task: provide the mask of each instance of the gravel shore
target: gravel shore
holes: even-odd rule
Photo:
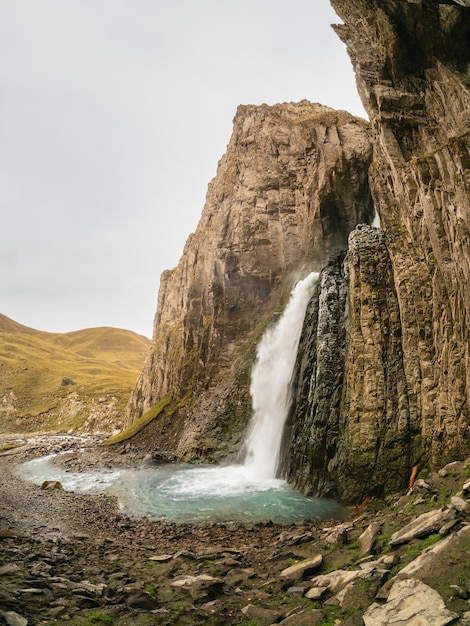
[[[264,622],[278,621],[295,608],[302,609],[303,603],[287,596],[285,609],[280,610],[278,592],[284,597],[281,584],[273,596],[264,587],[274,575],[294,561],[306,556],[304,548],[318,530],[316,523],[281,525],[270,522],[249,524],[235,522],[221,523],[179,524],[141,518],[130,518],[122,515],[114,498],[104,495],[90,495],[45,489],[19,479],[14,470],[19,463],[54,452],[71,450],[57,459],[63,467],[76,470],[130,466],[136,460],[96,447],[96,440],[78,441],[70,438],[36,437],[21,446],[0,454],[0,607],[0,620],[12,612],[28,620],[28,624],[185,624],[249,624],[252,618],[243,613],[244,607],[263,599]],[[189,581],[180,587],[174,582],[185,578]]]

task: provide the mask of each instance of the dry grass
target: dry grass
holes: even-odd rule
[[[130,331],[110,328],[97,328],[62,334],[46,333],[25,327],[0,314],[0,431],[29,431],[46,428],[54,430],[56,426],[53,415],[61,413],[61,407],[73,393],[76,402],[100,401],[100,398],[116,397],[119,411],[123,411],[128,398],[142,368],[150,345],[150,340]],[[64,377],[72,380],[74,384],[62,385]]]

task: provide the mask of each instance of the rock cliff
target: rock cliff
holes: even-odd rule
[[[372,154],[367,123],[346,113],[303,101],[272,106],[240,106],[234,120],[233,135],[213,181],[209,185],[206,202],[197,230],[189,238],[178,266],[162,275],[151,353],[128,406],[129,424],[168,396],[172,399],[170,408],[147,428],[145,435],[147,446],[177,453],[180,458],[216,459],[233,448],[250,415],[249,379],[256,343],[273,313],[283,307],[295,281],[313,269],[320,269],[331,252],[345,247],[349,232],[359,223],[373,219],[373,209],[367,177]]]
[[[284,475],[307,494],[330,495],[351,502],[405,488],[415,473],[467,455],[470,451],[470,145],[470,2],[425,0],[331,0],[343,23],[335,28],[347,46],[356,74],[359,91],[370,118],[370,128],[350,115],[308,103],[240,107],[235,118],[233,136],[208,192],[207,201],[196,233],[189,238],[178,268],[163,275],[151,354],[129,404],[130,423],[167,396],[168,407],[145,432],[146,446],[175,452],[179,458],[216,460],[236,450],[250,413],[249,378],[256,342],[276,311],[282,309],[294,281],[310,270],[325,267],[307,313],[294,382],[294,396],[282,453]],[[381,229],[358,224],[371,222],[373,203],[380,215]]]
[[[328,388],[328,359],[311,351],[311,362],[302,365],[296,393],[295,419],[291,431],[291,448],[285,454],[289,477],[306,491],[333,494],[356,500],[372,493],[382,493],[406,486],[414,465],[418,470],[464,456],[469,451],[470,345],[470,147],[470,80],[468,70],[470,58],[470,11],[466,2],[331,0],[334,7],[345,23],[335,29],[346,43],[355,69],[359,91],[371,121],[375,157],[370,169],[371,190],[384,232],[363,229],[351,235],[343,282],[336,289],[339,293],[347,284],[348,300],[339,314],[348,317],[344,328],[330,339],[344,355],[344,363],[335,362],[337,384]],[[312,328],[329,325],[338,313],[320,298]],[[312,378],[311,371],[320,379],[319,386],[309,398]],[[323,281],[328,283],[331,273],[338,277],[339,267],[326,270]]]

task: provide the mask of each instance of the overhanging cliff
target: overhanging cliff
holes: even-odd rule
[[[395,0],[331,0],[344,24],[335,28],[347,45],[355,70],[360,94],[371,121],[375,157],[370,170],[371,190],[385,234],[371,230],[352,234],[340,289],[349,291],[343,310],[342,351],[344,362],[336,362],[336,385],[326,389],[321,378],[327,364],[323,355],[310,351],[311,363],[300,364],[289,446],[285,454],[287,476],[306,492],[331,494],[354,501],[371,494],[380,494],[406,487],[414,465],[419,470],[465,456],[470,452],[470,142],[470,10],[467,3]],[[320,297],[313,323],[317,325],[332,316]],[[311,382],[320,375],[319,389]]]

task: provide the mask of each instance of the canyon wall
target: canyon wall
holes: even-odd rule
[[[235,117],[232,136],[226,153],[219,163],[216,176],[209,186],[205,205],[196,232],[189,237],[178,266],[162,276],[150,355],[128,406],[128,422],[132,423],[166,396],[171,398],[171,409],[152,423],[143,436],[149,448],[169,451],[180,458],[214,460],[236,449],[251,412],[249,380],[257,342],[274,313],[282,309],[295,282],[311,271],[322,267],[331,252],[345,247],[349,232],[359,223],[372,221],[373,211],[367,176],[372,154],[367,123],[344,112],[303,101],[269,106],[239,106]]]
[[[336,385],[325,389],[324,379],[328,361],[319,349],[310,352],[311,363],[300,365],[293,416],[285,459],[287,476],[307,493],[326,493],[353,500],[406,487],[414,465],[422,471],[470,453],[470,152],[469,143],[470,121],[470,10],[467,2],[331,0],[344,24],[335,28],[347,46],[356,74],[359,91],[371,121],[374,155],[370,170],[371,191],[381,220],[383,235],[367,229],[352,234],[339,291],[347,287],[348,297],[341,314],[348,318],[334,342],[341,344]],[[321,329],[336,312],[328,310],[320,295],[311,323]],[[332,269],[328,269],[323,280],[328,282]],[[319,389],[313,383],[315,377],[320,379]]]
[[[251,412],[249,382],[256,344],[265,328],[283,308],[294,282],[310,271],[323,268],[318,287],[308,309],[293,383],[293,400],[282,449],[283,474],[303,492],[354,501],[406,488],[412,474],[470,454],[470,144],[470,1],[415,0],[331,0],[343,23],[335,29],[347,46],[371,126],[347,114],[308,102],[240,107],[235,118],[233,136],[211,184],[197,231],[189,238],[178,267],[162,276],[151,352],[128,407],[128,421],[132,424],[166,397],[169,408],[138,435],[147,449],[168,451],[182,459],[220,460],[236,453]],[[380,216],[381,229],[370,227],[374,204]]]

